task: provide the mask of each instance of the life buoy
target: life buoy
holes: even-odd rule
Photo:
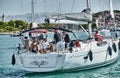
[[[115,53],[117,50],[116,45],[117,44],[113,43],[112,47]]]
[[[112,50],[110,46],[109,46],[107,50],[110,56],[112,56]]]
[[[15,65],[16,60],[15,59],[15,55],[13,53],[12,58],[12,63],[11,61],[12,65]]]
[[[80,43],[77,39],[75,43],[76,47],[80,47]]]
[[[56,50],[61,51],[65,49],[65,42],[60,41],[60,43],[59,41],[56,45]]]

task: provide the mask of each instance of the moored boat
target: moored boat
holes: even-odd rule
[[[9,35],[12,37],[16,37],[20,36],[20,32],[18,31],[16,31],[11,34]]]

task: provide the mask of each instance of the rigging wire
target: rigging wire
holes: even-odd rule
[[[72,4],[73,2],[72,7],[70,12],[72,12],[74,7],[75,3],[76,0],[73,0]]]
[[[58,3],[57,1],[59,0],[55,0],[56,2],[56,7],[57,7],[55,11],[56,13],[58,8],[59,8]]]
[[[100,6],[101,11],[104,11],[104,4],[103,3],[101,3],[101,1],[100,0],[98,0],[99,1],[99,6]],[[103,1],[102,1],[103,2]],[[102,4],[103,4],[103,5]],[[102,7],[103,6],[103,7]]]
[[[47,14],[46,7],[46,0],[44,0],[44,4],[45,12],[45,18],[47,18]]]
[[[61,4],[60,0],[59,1],[59,9],[61,15]]]
[[[44,4],[45,12],[45,16],[47,19],[46,8],[46,0],[44,0]]]
[[[82,0],[77,0],[76,3],[76,5],[78,5],[81,1]],[[75,9],[79,11],[81,7],[82,6],[77,6],[77,8]],[[83,3],[83,2],[82,1],[82,3]],[[81,12],[81,11],[80,10],[80,12]]]
[[[104,9],[104,2],[103,1],[102,2],[100,0],[98,0],[99,1],[99,6],[100,6],[101,11],[103,11],[102,13],[102,19],[103,19],[103,21],[105,22],[105,17],[104,16],[106,15],[104,14],[104,10],[106,10]],[[103,5],[102,4],[103,4]],[[102,7],[103,6],[103,7]]]
[[[98,0],[98,3],[100,7],[98,8],[102,11],[105,10],[101,8],[103,8],[100,0]],[[102,12],[102,19],[104,16],[104,12]]]
[[[55,4],[54,5],[55,5],[55,7],[54,10],[52,9],[54,13],[59,13],[60,11],[59,9],[60,7],[59,5],[60,5],[60,2],[58,0],[55,0]],[[56,4],[56,5],[55,4]]]
[[[21,7],[22,11],[21,9],[22,12],[21,12],[23,15],[23,6],[24,8],[23,4],[23,0],[21,0]]]

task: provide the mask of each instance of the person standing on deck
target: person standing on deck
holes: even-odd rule
[[[55,44],[60,41],[61,41],[61,36],[59,32],[57,31],[59,30],[54,30],[54,36]]]
[[[68,46],[70,42],[70,38],[68,34],[64,31],[62,33],[63,40],[65,41],[65,49],[69,47]]]

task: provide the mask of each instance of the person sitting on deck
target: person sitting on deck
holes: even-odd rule
[[[64,31],[62,33],[63,40],[65,41],[65,49],[69,47],[68,46],[70,42],[70,38],[68,34]]]
[[[51,43],[49,43],[48,39],[46,38],[48,37],[44,38],[43,44],[45,49],[44,48],[44,52],[48,52],[47,51],[53,52],[54,51],[53,44]]]
[[[39,53],[38,40],[37,38],[34,38],[32,43],[31,44],[31,48],[32,52],[37,53]]]
[[[25,37],[24,44],[24,48],[28,50],[29,50],[29,41],[28,37]]]
[[[42,53],[46,53],[47,51],[47,47],[45,43],[45,41],[41,40],[39,42],[40,52]]]
[[[95,41],[98,41],[98,43],[102,43],[103,41],[103,36],[98,33],[100,32],[96,31],[94,35]]]
[[[50,46],[49,42],[48,41],[46,37],[44,40],[45,46],[46,44],[46,49],[49,50]]]

